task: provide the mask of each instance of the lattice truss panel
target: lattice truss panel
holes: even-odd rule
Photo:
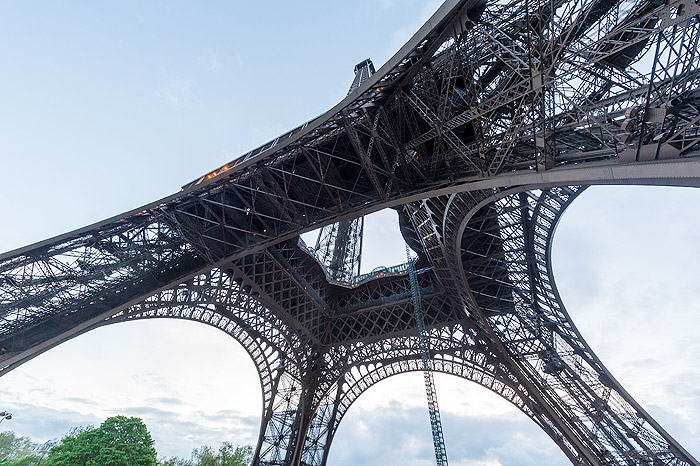
[[[668,464],[691,464],[678,458],[681,454],[650,426],[646,414],[633,408],[578,335],[559,302],[548,265],[551,236],[560,214],[580,190],[577,186],[509,195],[478,210],[464,227],[461,256],[472,292],[480,310],[472,309],[472,315],[483,314],[516,362],[511,366],[487,331],[475,321],[444,313],[429,323],[430,347],[435,369],[474,380],[508,399],[526,413],[578,461],[587,462],[577,449],[581,442],[603,443],[587,447],[609,463],[656,459]],[[267,295],[242,280],[241,261],[236,261],[185,282],[115,316],[114,321],[133,318],[174,317],[202,321],[228,332],[242,343],[253,357],[263,382],[265,408],[258,457],[260,464],[288,464],[300,455],[307,464],[324,464],[335,430],[351,403],[371,385],[393,374],[422,368],[420,347],[414,322],[389,319],[394,326],[374,329],[375,339],[353,340],[353,331],[345,334],[320,347],[304,334],[295,320],[259,304]],[[561,420],[541,408],[542,396],[569,429],[588,427],[572,440],[562,431]],[[489,200],[484,194],[459,203],[455,198],[442,204],[445,208],[458,206],[461,213],[468,202],[476,206]],[[397,316],[413,314],[400,299],[382,304]],[[423,303],[427,315],[436,315],[435,309],[445,307],[444,300],[437,305],[427,297]],[[405,295],[408,284],[393,280],[389,289],[398,296]],[[364,288],[355,299],[364,303],[378,292]],[[619,451],[621,442],[609,442],[609,438],[624,437],[627,450]],[[354,318],[358,312],[339,316],[335,319]],[[423,289],[430,290],[430,279],[424,278]],[[376,309],[365,308],[366,317]],[[573,370],[578,376],[564,376]],[[369,283],[375,288],[382,280]],[[366,329],[356,334],[372,334]]]
[[[360,217],[350,220],[344,220],[321,228],[313,251],[319,262],[325,266],[326,273],[330,279],[339,281],[350,282],[353,277],[360,275],[362,242],[364,218]]]
[[[302,380],[307,377],[310,352],[313,346],[276,312],[271,311],[259,301],[259,294],[239,281],[234,273],[234,264],[228,264],[223,268],[215,268],[205,274],[198,275],[171,289],[165,290],[128,309],[117,314],[99,325],[138,319],[163,318],[176,318],[201,322],[222,330],[240,342],[253,359],[260,377],[263,393],[263,408],[260,438],[255,457],[266,464],[289,464],[297,440],[302,402]]]
[[[575,159],[589,160],[623,152],[626,159],[652,160],[657,157],[674,157],[689,146],[680,142],[684,137],[692,144],[697,144],[698,128],[690,129],[697,122],[697,4],[605,1],[513,2],[488,6],[477,27],[444,45],[446,52],[435,59],[404,99],[416,113],[403,115],[413,137],[405,147],[416,149],[418,158],[427,150],[431,154],[428,177],[432,179],[447,166],[453,174],[456,166],[470,165],[473,170],[492,175],[502,170],[537,164],[541,170]],[[680,138],[674,135],[679,130],[686,135]],[[463,110],[459,105],[466,102],[471,104]]]
[[[467,281],[479,310],[476,314],[488,324],[522,372],[522,376],[535,386],[545,402],[556,409],[567,443],[585,464],[693,464],[689,457],[619,385],[595,356],[576,329],[564,308],[552,280],[550,252],[554,226],[566,205],[582,190],[578,186],[511,194],[479,210],[467,223],[460,249]]]
[[[256,453],[256,464],[296,464],[300,454],[306,464],[325,464],[329,447],[338,424],[350,405],[365,390],[380,380],[395,374],[422,369],[421,351],[414,322],[409,324],[411,331],[397,334],[394,327],[382,338],[376,338],[374,342],[351,341],[319,348],[278,311],[272,310],[259,301],[265,297],[238,279],[239,270],[233,262],[193,277],[174,287],[160,292],[91,327],[137,319],[176,318],[201,322],[222,330],[240,342],[251,356],[258,370],[263,390],[263,411],[260,440]],[[531,408],[527,393],[494,353],[489,350],[486,342],[467,320],[461,319],[450,323],[430,321],[428,332],[435,370],[456,375],[481,384],[512,402],[547,430],[547,423]],[[424,302],[428,316],[432,314],[430,300]],[[404,311],[412,315],[410,308]]]
[[[317,405],[308,431],[303,460],[307,464],[325,464],[330,444],[341,420],[351,405],[363,392],[376,383],[390,376],[405,372],[423,370],[420,346],[417,335],[391,338],[368,344],[360,342],[347,346],[337,347],[327,353],[324,357],[327,362],[336,360],[343,361],[338,370],[316,391]],[[539,422],[527,405],[526,395],[517,382],[477,338],[474,330],[466,327],[467,321],[432,329],[429,333],[429,340],[433,350],[434,370],[458,376],[475,382],[501,395]]]
[[[320,123],[312,122],[292,135],[252,152],[213,173],[200,185],[210,187],[203,196],[184,196],[173,212],[184,236],[210,261],[273,241],[306,227],[341,219],[345,214],[413,194],[450,186],[458,180],[476,179],[602,160],[639,161],[672,158],[690,154],[697,141],[697,5],[691,0],[664,6],[648,1],[612,1],[574,2],[512,2],[507,5],[466,3],[395,68],[380,77],[373,76],[347,98],[353,100]]]
[[[101,320],[116,307],[166,284],[205,264],[168,224],[164,224],[157,215],[140,217],[132,222],[115,222],[99,230],[42,247],[15,256],[0,263],[0,356],[5,360],[13,355],[94,319]]]

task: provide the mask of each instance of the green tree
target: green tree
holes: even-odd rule
[[[233,446],[230,442],[225,442],[216,450],[209,446],[204,446],[193,450],[191,460],[186,460],[175,457],[165,460],[161,460],[159,466],[247,466],[252,461],[253,455],[253,450],[251,446]]]
[[[191,461],[176,457],[173,457],[169,459],[163,459],[158,462],[159,466],[192,466],[192,462]]]
[[[15,436],[13,432],[8,431],[0,433],[0,465],[13,464],[17,461],[33,454],[34,444],[27,438]]]
[[[59,444],[52,448],[44,465],[49,466],[157,466],[156,453],[151,436],[141,418],[117,416],[106,419],[98,428],[91,427],[74,429],[63,438]]]
[[[206,446],[194,450],[192,455],[193,459],[193,466],[245,466],[249,464],[252,459],[253,454],[252,447],[248,446],[234,446],[228,442],[224,442],[216,452],[210,447]]]
[[[29,439],[24,437],[18,437],[12,432],[9,431],[0,433],[0,466],[32,466],[39,465],[53,444],[51,442],[41,445],[34,443]]]

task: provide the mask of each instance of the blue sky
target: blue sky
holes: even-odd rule
[[[0,250],[5,251],[97,221],[177,191],[181,185],[330,108],[346,94],[355,64],[369,56],[379,68],[419,27],[440,3],[386,0],[346,2],[121,2],[109,5],[92,2],[3,2],[0,6],[0,159],[4,176],[0,206]],[[700,193],[689,188],[590,188],[564,215],[554,244],[554,271],[564,301],[582,332],[619,380],[692,453],[700,457],[700,394],[699,329],[700,224],[691,206],[700,201]],[[88,333],[46,353],[0,379],[0,409],[9,409],[16,417],[2,426],[41,441],[62,436],[72,425],[98,423],[108,415],[127,414],[145,418],[161,454],[188,456],[191,449],[206,443],[254,443],[258,433],[261,389],[252,364],[236,342],[208,327],[177,321],[120,324]],[[450,463],[464,465],[569,464],[554,444],[517,410],[483,389],[455,378],[436,376]],[[379,464],[427,465],[434,461],[421,374],[407,374],[379,383],[360,398],[342,422],[328,461],[332,465]],[[368,219],[364,266],[400,263],[404,254],[391,211]]]

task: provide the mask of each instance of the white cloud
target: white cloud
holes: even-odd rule
[[[329,455],[329,464],[340,465],[375,465],[398,464],[414,466],[434,464],[434,453],[427,410],[423,393],[423,406],[413,406],[400,396],[401,401],[388,401],[385,406],[368,408],[359,401],[351,407],[341,425]],[[454,414],[441,399],[441,414],[449,463],[457,465],[501,465],[505,466],[526,465],[565,465],[570,463],[548,437],[531,421],[522,414],[496,418]],[[385,394],[390,393],[388,380],[377,385],[387,384]],[[395,378],[407,378],[404,374]]]
[[[243,63],[240,54],[227,52],[222,54],[209,49],[205,49],[199,59],[200,63],[209,71],[215,74],[222,73],[228,69],[240,67]]]
[[[667,426],[661,423],[671,434],[680,438],[700,430],[700,370],[698,332],[700,297],[696,277],[700,275],[700,251],[697,247],[700,228],[700,219],[687,214],[687,206],[697,203],[698,190],[677,188],[595,187],[582,194],[564,215],[558,229],[553,251],[554,269],[560,293],[574,321],[594,350],[623,386],[645,407],[656,406],[659,412],[670,413],[683,423]],[[692,451],[699,452],[697,439],[694,445],[685,445]]]
[[[209,58],[209,63],[211,71],[218,72],[222,71],[224,67],[223,62],[221,61],[212,53],[210,57]]]
[[[241,346],[223,332],[204,325],[185,321],[160,320],[130,322],[104,327],[69,341],[3,376],[0,388],[1,409],[7,409],[15,416],[6,427],[41,442],[62,436],[74,425],[99,424],[107,417],[119,414],[141,417],[150,429],[160,454],[189,456],[191,449],[205,444],[217,445],[226,440],[236,443],[251,444],[257,440],[262,400],[259,381],[252,362]]]

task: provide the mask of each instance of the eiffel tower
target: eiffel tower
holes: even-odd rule
[[[102,222],[0,255],[0,375],[71,338],[104,325],[138,319],[175,318],[201,322],[220,329],[241,343],[256,365],[263,387],[263,417],[254,461],[256,465],[324,465],[337,428],[351,404],[372,385],[392,375],[424,369],[413,301],[411,281],[419,293],[432,369],[476,382],[512,403],[542,428],[575,465],[700,465],[618,383],[587,344],[565,310],[552,276],[550,244],[561,214],[587,186],[601,184],[700,186],[700,55],[698,51],[700,5],[694,0],[448,0],[391,59],[375,72],[371,62],[359,63],[350,93],[326,113],[192,181],[175,194]],[[356,245],[362,216],[388,207],[398,211],[403,238],[419,256],[413,276],[405,265],[358,276]],[[321,228],[330,234],[311,249],[298,239],[300,234]]]

